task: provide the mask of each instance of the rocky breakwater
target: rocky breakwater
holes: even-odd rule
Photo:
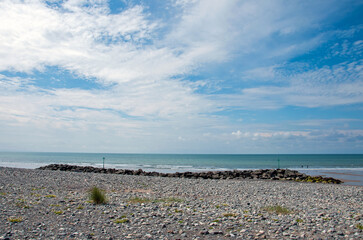
[[[97,168],[89,166],[81,166],[62,164],[51,164],[37,169],[44,170],[63,171],[78,172],[86,172],[110,174],[133,175],[164,177],[183,178],[198,179],[258,179],[281,180],[286,180],[306,182],[313,182],[326,183],[339,184],[343,182],[339,179],[327,178],[320,176],[310,176],[294,170],[284,169],[272,169],[250,170],[217,171],[199,172],[182,172],[170,173],[148,172],[141,170],[143,169],[136,170],[105,168]]]

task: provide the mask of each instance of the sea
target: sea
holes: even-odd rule
[[[338,178],[344,180],[347,185],[363,186],[363,154],[260,154],[127,154],[105,153],[65,153],[43,152],[0,152],[0,167],[26,168],[33,169],[50,164],[67,164],[85,166],[89,166],[132,170],[141,169],[145,171],[153,171],[166,173],[191,171],[192,172],[200,171],[239,170],[257,169],[286,168],[296,170],[314,176],[320,175],[330,177]]]

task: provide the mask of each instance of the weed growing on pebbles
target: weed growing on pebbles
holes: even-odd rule
[[[8,218],[8,221],[14,223],[18,223],[23,221],[24,220],[20,217],[12,217]]]
[[[130,221],[126,218],[121,218],[123,219],[116,219],[115,218],[114,223],[119,223],[117,224],[122,223],[126,223]]]
[[[96,187],[93,187],[90,191],[90,200],[95,204],[105,204],[106,202],[106,197],[102,190]]]
[[[223,217],[235,217],[238,215],[234,213],[225,213],[224,212]]]
[[[282,206],[277,205],[275,206],[268,206],[263,208],[263,210],[273,213],[278,214],[285,215],[293,213],[291,212],[293,211],[287,208]]]
[[[57,195],[50,194],[48,195],[44,196],[47,198],[55,198],[56,196]]]

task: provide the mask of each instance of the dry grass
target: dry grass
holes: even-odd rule
[[[291,214],[293,211],[285,207],[277,205],[273,206],[268,206],[263,208],[263,210],[267,211],[271,213],[279,214],[284,215]]]

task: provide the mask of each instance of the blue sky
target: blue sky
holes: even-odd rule
[[[0,4],[0,151],[112,152],[133,153],[363,153],[363,20],[363,1],[334,0],[280,1],[230,0],[226,1],[212,0],[129,1],[125,0],[26,0],[2,0]]]

